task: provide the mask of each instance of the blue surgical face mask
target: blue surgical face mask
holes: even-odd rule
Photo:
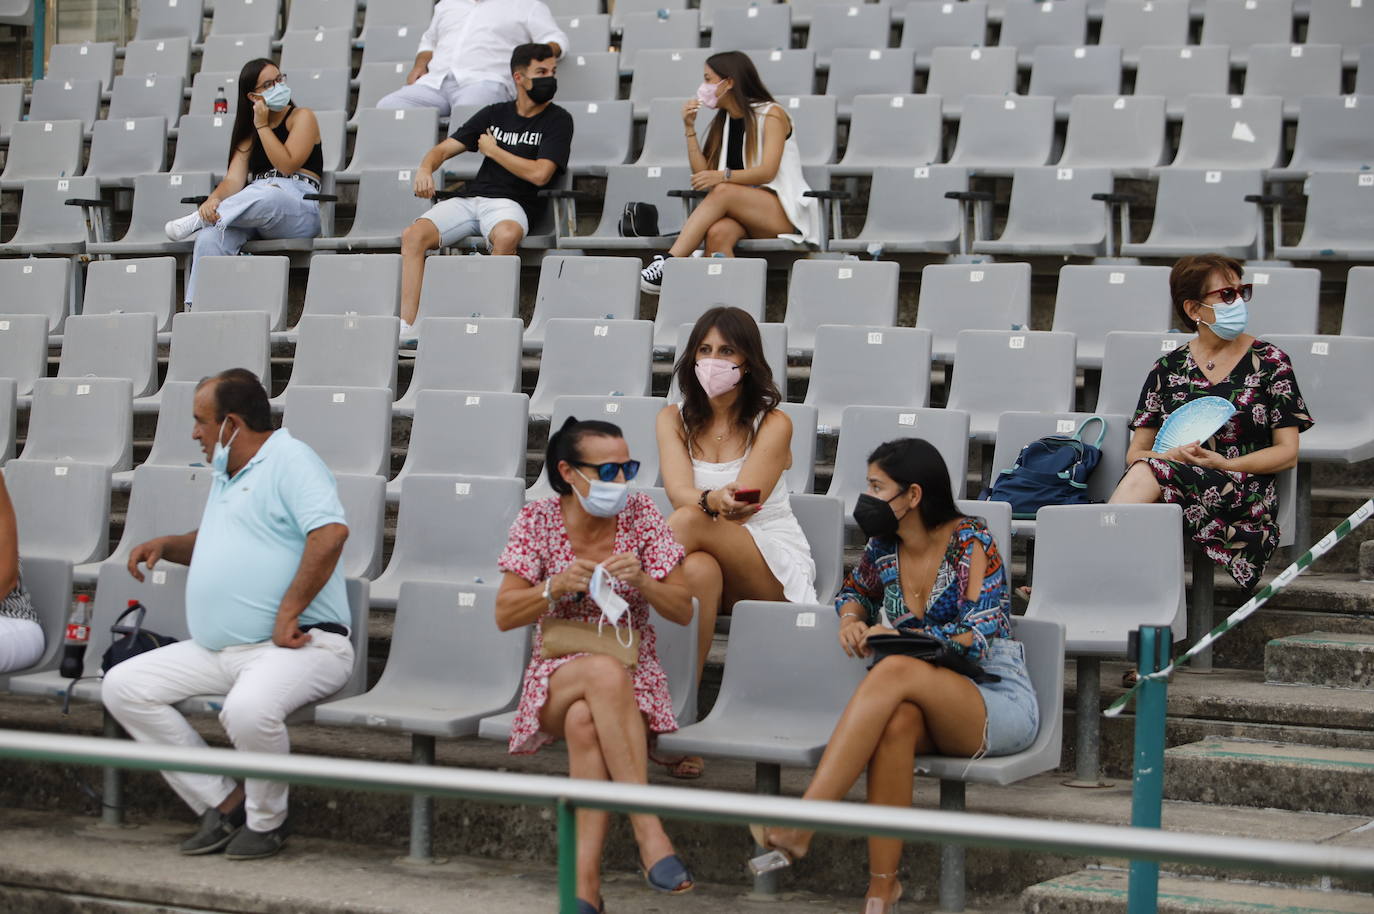
[[[579,470],[578,473],[589,482],[589,493],[585,496],[573,489],[585,511],[593,516],[607,518],[614,517],[622,511],[627,503],[629,486],[625,483],[605,482],[589,478]]]
[[[276,83],[260,95],[270,111],[280,111],[287,107],[291,99],[291,91],[289,86],[284,83]]]
[[[227,477],[228,471],[229,450],[240,429],[235,429],[228,442],[221,442],[224,426],[227,421],[227,417],[221,424],[212,454],[211,465],[213,472]]]
[[[1238,297],[1231,305],[1212,305],[1215,322],[1198,321],[1199,324],[1206,324],[1216,336],[1224,340],[1234,340],[1245,331],[1248,321],[1248,309],[1245,301]]]

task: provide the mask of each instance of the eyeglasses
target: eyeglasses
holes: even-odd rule
[[[1228,305],[1234,303],[1237,297],[1246,302],[1251,301],[1253,290],[1253,284],[1246,283],[1238,286],[1224,287],[1213,290],[1203,294],[1204,299],[1213,294],[1219,295],[1222,303]]]
[[[613,482],[619,474],[623,472],[625,481],[631,481],[636,477],[641,465],[639,460],[629,460],[622,463],[610,462],[596,464],[579,461],[572,461],[574,466],[594,468],[601,482]]]
[[[263,83],[255,88],[255,92],[262,93],[276,85],[284,84],[287,78],[285,73],[280,73],[277,78]]]

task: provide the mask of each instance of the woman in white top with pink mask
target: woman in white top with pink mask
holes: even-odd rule
[[[692,189],[708,192],[687,220],[666,257],[687,257],[704,242],[707,255],[733,256],[734,245],[744,238],[783,238],[813,244],[819,239],[820,217],[817,201],[804,195],[810,189],[804,179],[791,119],[765,87],[751,59],[741,51],[726,51],[708,57],[704,67],[704,80],[695,97],[684,104],[683,114]],[[647,294],[659,294],[665,255],[656,255],[641,273],[641,287]],[[697,139],[696,120],[700,107],[716,111],[703,146]]]

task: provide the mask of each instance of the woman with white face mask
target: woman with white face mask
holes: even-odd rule
[[[687,220],[666,257],[689,257],[704,241],[706,255],[732,256],[736,243],[745,238],[781,238],[812,244],[819,242],[820,220],[818,201],[805,195],[810,189],[804,178],[792,121],[764,85],[750,57],[739,50],[710,55],[704,66],[703,83],[682,108],[692,189],[708,192]],[[659,295],[665,255],[656,255],[641,273],[641,289],[648,294]],[[703,144],[698,138],[696,120],[702,108],[715,113]]]
[[[815,603],[815,566],[808,541],[792,513],[782,474],[790,466],[793,429],[789,417],[776,407],[782,401],[764,356],[758,326],[750,315],[739,308],[717,307],[707,310],[696,323],[674,369],[682,403],[664,407],[656,423],[663,483],[675,510],[668,523],[687,553],[684,567],[691,590],[700,607],[698,676],[706,660],[718,611],[729,611],[740,599]],[[702,760],[693,756],[663,763],[676,778],[695,778],[702,773]]]
[[[1254,589],[1279,539],[1276,475],[1297,464],[1300,433],[1313,425],[1288,356],[1283,351],[1245,332],[1251,285],[1241,283],[1243,265],[1218,253],[1184,257],[1174,265],[1170,279],[1173,305],[1181,323],[1198,334],[1185,345],[1161,356],[1146,378],[1132,425],[1134,429],[1127,456],[1129,468],[1111,499],[1112,503],[1173,503],[1182,506],[1185,528],[1191,537],[1247,591]],[[1234,405],[1236,412],[1210,440],[1184,443],[1159,454],[1154,446],[1162,423],[1180,406],[1202,397],[1221,397]]]
[[[165,225],[167,237],[178,242],[196,238],[184,299],[188,309],[195,301],[196,265],[202,256],[238,254],[245,243],[254,239],[313,238],[320,233],[319,202],[305,197],[319,193],[324,163],[319,128],[313,111],[293,105],[286,78],[272,61],[260,57],[247,63],[240,72],[236,115],[231,135],[230,153],[225,177],[198,209]]]
[[[657,656],[649,606],[671,622],[686,625],[692,618],[692,599],[681,564],[684,554],[649,495],[626,487],[639,471],[617,426],[605,422],[570,419],[549,438],[545,469],[556,496],[529,502],[514,521],[499,565],[504,575],[496,601],[496,622],[503,631],[534,624],[532,653],[508,747],[513,754],[528,754],[559,738],[567,739],[571,777],[647,784],[648,735],[677,730],[668,683]],[[633,814],[630,819],[639,850],[639,865],[652,889],[679,894],[693,888],[691,872],[676,854],[657,816]],[[577,888],[580,914],[604,911],[600,888],[600,860],[609,825],[609,813],[581,808],[577,812]],[[582,639],[577,646],[596,650],[568,649],[570,629]],[[605,583],[618,599],[608,599],[597,588]]]

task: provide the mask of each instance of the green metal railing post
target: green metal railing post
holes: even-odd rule
[[[46,0],[34,0],[34,17],[32,30],[33,52],[32,78],[35,80],[42,79],[44,75],[46,36]]]
[[[559,798],[556,802],[557,826],[557,856],[559,903],[560,914],[577,914],[576,851],[576,813],[574,805],[565,798]]]
[[[1171,628],[1165,626],[1143,626],[1138,630],[1135,646],[1138,672],[1144,681],[1136,698],[1135,709],[1134,764],[1131,823],[1133,827],[1157,829],[1161,827],[1164,776],[1164,761],[1167,697],[1167,680],[1143,678],[1169,665],[1172,642]],[[1157,914],[1159,865],[1156,861],[1133,860],[1130,865],[1128,896],[1128,914]]]

